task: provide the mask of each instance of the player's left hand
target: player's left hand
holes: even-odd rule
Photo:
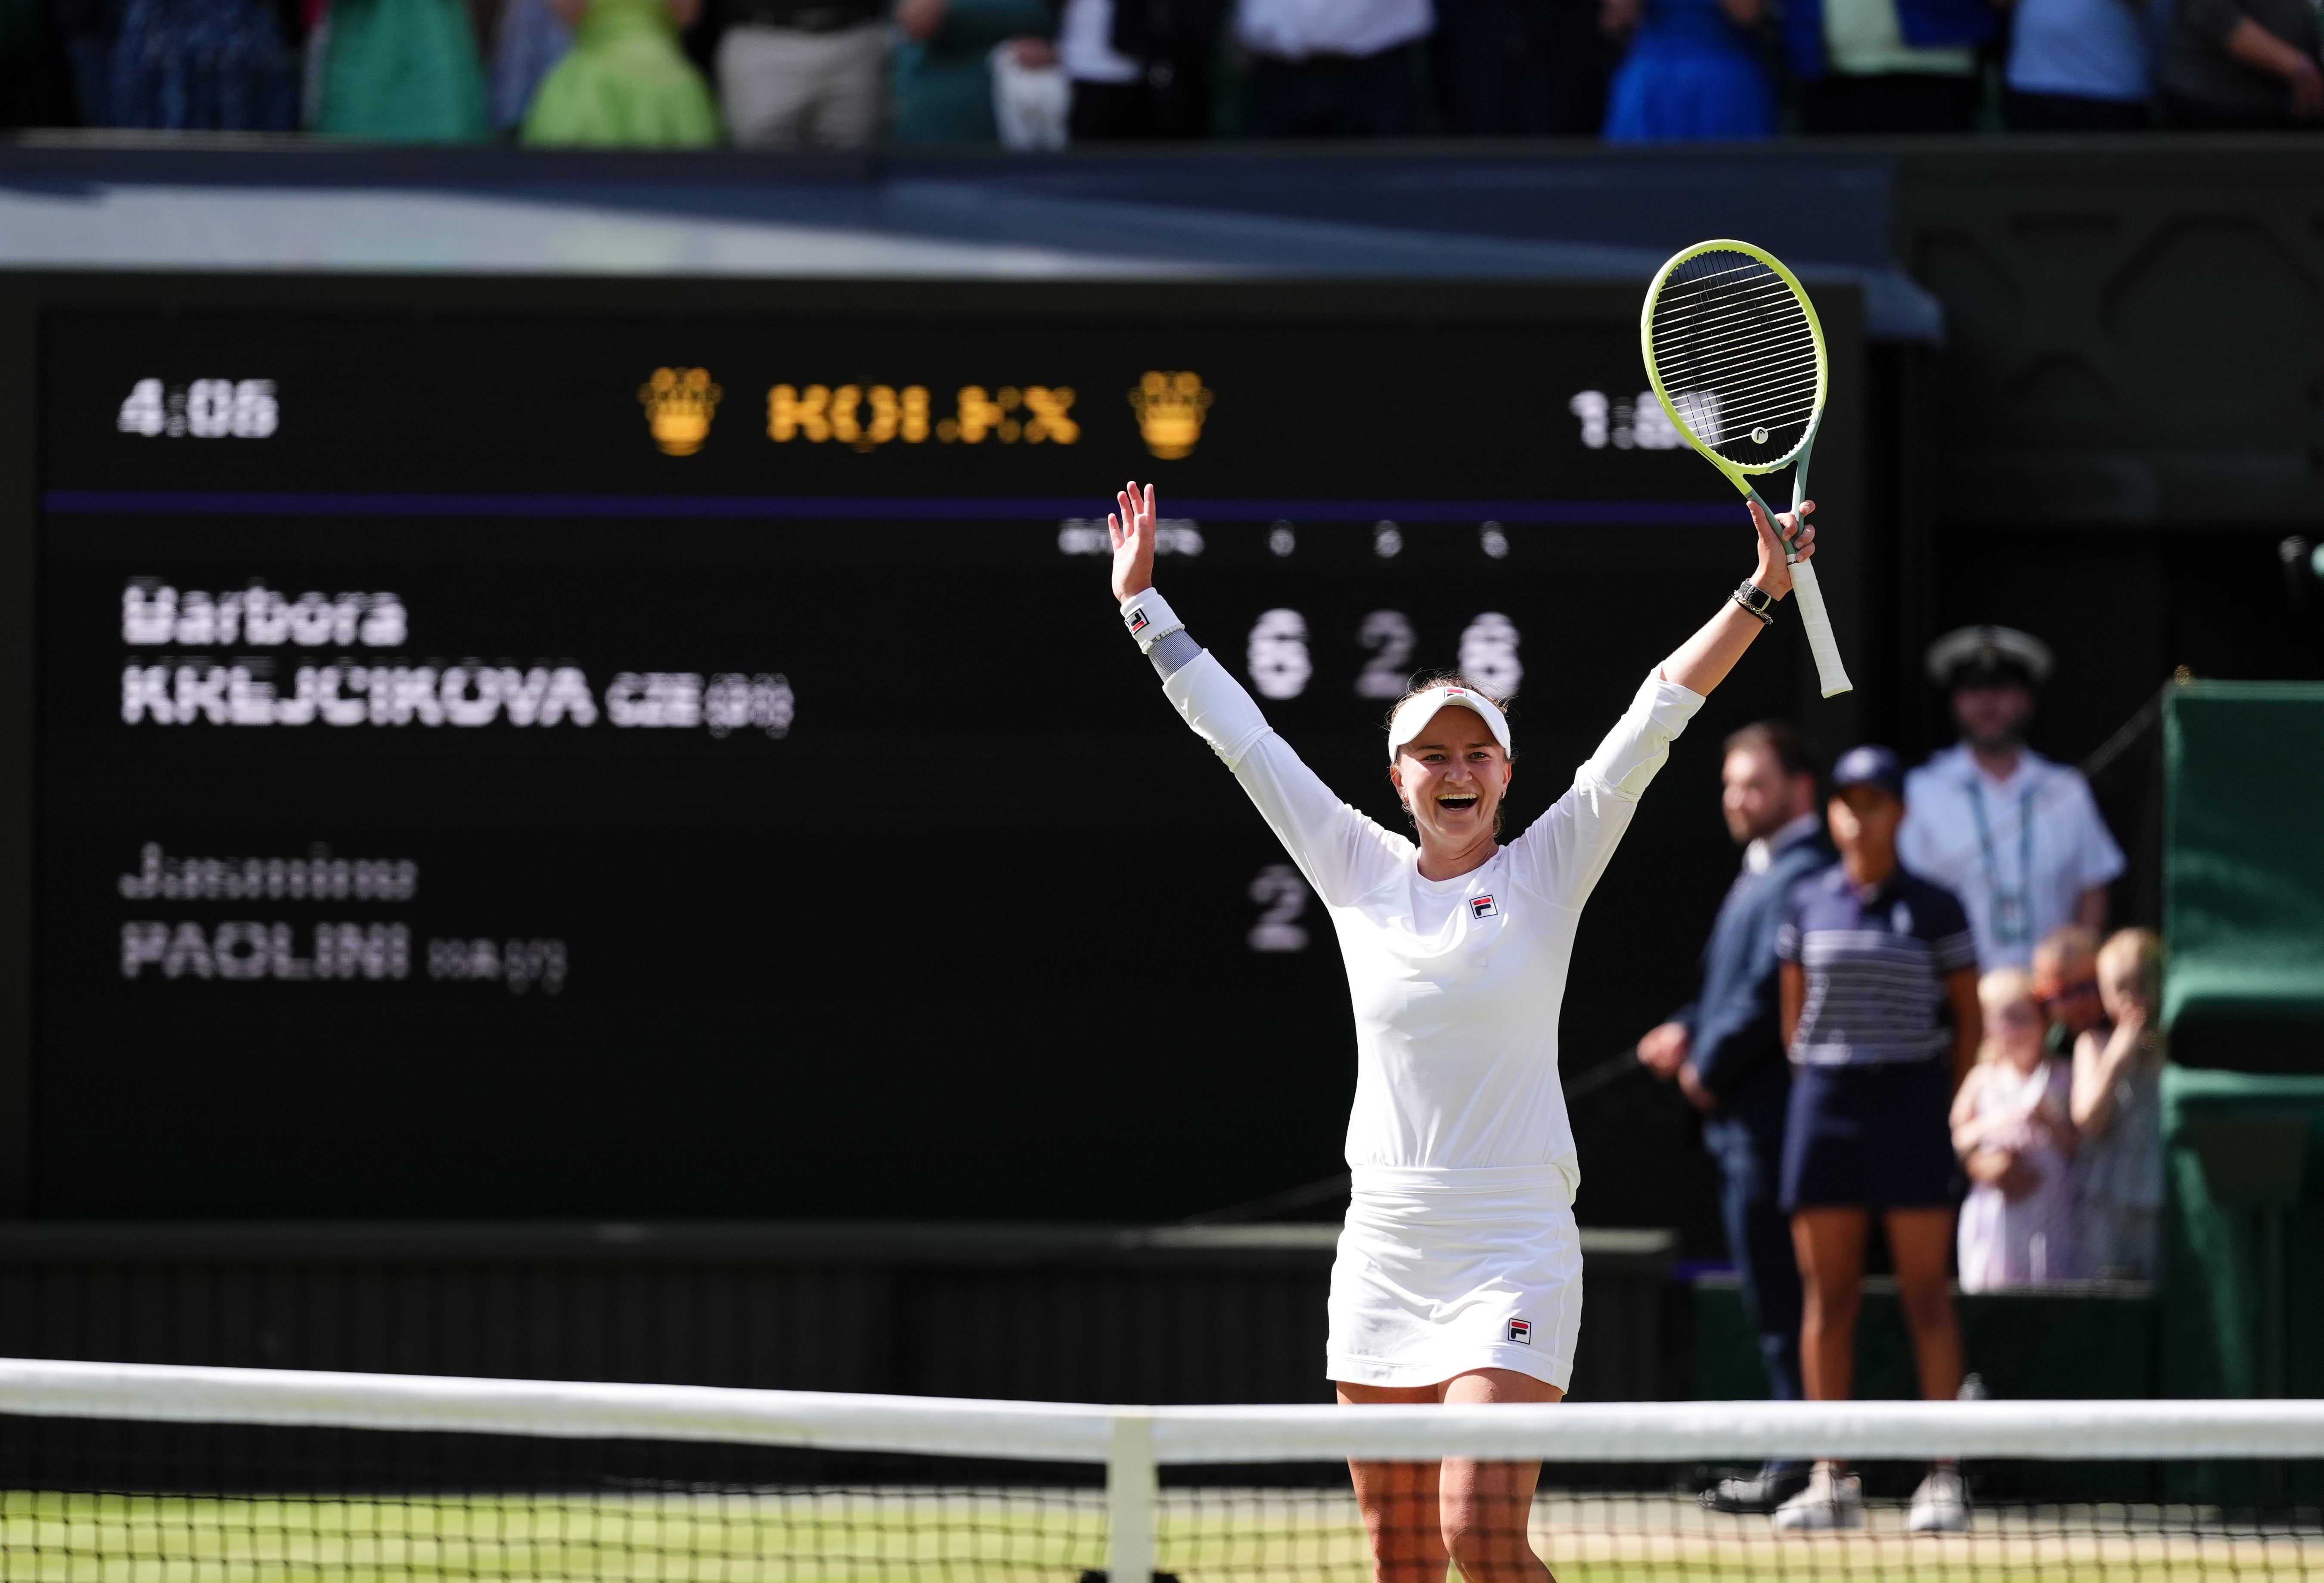
[[[1772,521],[1756,501],[1747,502],[1758,536],[1758,566],[1750,581],[1758,588],[1778,599],[1787,596],[1792,587],[1789,558],[1808,559],[1812,556],[1815,529],[1805,520],[1816,502],[1803,501],[1796,512],[1781,512]],[[1788,557],[1785,548],[1786,537],[1791,544]]]

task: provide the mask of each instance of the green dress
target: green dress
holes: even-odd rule
[[[708,86],[680,48],[678,30],[664,0],[593,0],[574,33],[571,50],[542,82],[522,124],[521,141],[527,144],[633,147],[693,147],[715,145],[720,139],[719,118]]]
[[[896,52],[894,73],[895,142],[901,143],[995,143],[998,140],[989,54],[1004,41],[1024,35],[1054,36],[1057,14],[1047,0],[949,0],[941,23],[928,41],[906,44]]]
[[[486,83],[466,0],[330,0],[318,130],[328,134],[389,142],[481,142],[491,135]]]

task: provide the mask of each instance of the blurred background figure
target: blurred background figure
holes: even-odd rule
[[[325,133],[374,141],[428,143],[482,142],[491,135],[489,102],[483,65],[469,13],[461,0],[331,0],[319,23],[325,30],[320,49],[317,129]]]
[[[551,0],[574,30],[572,48],[541,83],[523,122],[521,139],[528,145],[660,148],[714,146],[721,136],[716,108],[708,86],[680,47],[679,31],[696,20],[701,0]]]
[[[1235,34],[1250,59],[1248,115],[1250,135],[1267,140],[1323,137],[1403,137],[1416,131],[1419,109],[1418,45],[1434,26],[1430,0],[1239,0]]]
[[[1835,764],[1826,821],[1841,861],[1794,884],[1776,939],[1784,1039],[1794,1070],[1782,1171],[1783,1206],[1790,1212],[1804,1301],[1801,1349],[1805,1388],[1811,1401],[1850,1400],[1866,1247],[1873,1216],[1882,1219],[1924,1400],[1952,1401],[1962,1385],[1961,1337],[1947,1280],[1954,1239],[1957,1164],[1948,1130],[1949,1107],[1982,1041],[1974,938],[1954,897],[1901,864],[1895,836],[1907,813],[1903,767],[1891,749],[1864,745]],[[1777,1529],[1817,1530],[1863,1526],[1861,1484],[1838,1461],[1818,1461],[1807,1486],[1775,1509]],[[1966,1495],[1956,1468],[1941,1461],[1923,1479],[1906,1519],[1910,1531],[1953,1531],[1967,1526]]]
[[[2105,1017],[2098,980],[2097,957],[2100,936],[2097,931],[2082,925],[2070,925],[2051,931],[2036,946],[2032,958],[2033,992],[2050,1020],[2045,1042],[2051,1054],[2071,1058],[2080,1036],[2104,1024]]]
[[[867,147],[878,139],[885,115],[888,34],[879,0],[724,0],[726,26],[715,53],[718,87],[728,137],[739,147],[769,149]]]
[[[1603,133],[1609,142],[1638,142],[1703,138],[1759,138],[1774,134],[1777,123],[1776,97],[1753,34],[1766,14],[1765,0],[1606,0],[1604,14],[1609,32],[1629,40],[1629,48],[1613,78]]]
[[[1792,0],[1781,13],[1785,50],[1800,85],[1798,101],[1802,130],[1812,133],[1964,133],[1972,129],[1981,97],[1975,51],[1997,34],[1999,14],[1987,0]]]
[[[1960,899],[1977,933],[1978,962],[1985,968],[2029,966],[2034,943],[2069,922],[2102,929],[2107,918],[2109,885],[2126,867],[2080,773],[2034,754],[2023,739],[2035,710],[2034,687],[2048,678],[2053,662],[2048,647],[2024,632],[1996,626],[1974,626],[1946,633],[1926,651],[1930,678],[1947,689],[1962,740],[1912,772],[1906,789],[1911,813],[1900,838],[1900,854],[1910,870],[1945,887]]]
[[[278,7],[269,0],[123,0],[115,6],[68,5],[61,14],[75,26],[77,44],[102,41],[103,76],[93,82],[83,70],[84,116],[88,124],[177,131],[296,131],[300,124],[300,63]],[[0,13],[10,33],[30,35],[38,25],[37,13],[20,0]]]
[[[2010,130],[2023,132],[2134,131],[2151,125],[2152,61],[2149,42],[2150,23],[2143,0],[2015,0],[2005,73],[2004,116]]]
[[[1061,63],[1073,82],[1071,135],[1074,143],[1153,139],[1184,141],[1207,138],[1212,131],[1213,69],[1229,0],[1065,0],[1057,41]]]
[[[1787,722],[1762,722],[1728,737],[1722,764],[1722,811],[1730,836],[1744,848],[1743,860],[1704,947],[1695,999],[1639,1040],[1639,1060],[1660,1079],[1675,1081],[1702,1116],[1703,1143],[1720,1171],[1722,1225],[1748,1319],[1756,1330],[1773,1400],[1803,1399],[1800,1358],[1801,1284],[1780,1189],[1785,1115],[1793,1082],[1783,1041],[1776,937],[1795,884],[1836,861],[1818,817],[1815,766],[1798,729]],[[1805,1486],[1806,1463],[1778,1458],[1753,1475],[1723,1478],[1702,1495],[1705,1505],[1727,1512],[1767,1513]]]
[[[491,108],[494,127],[504,133],[520,129],[540,85],[570,49],[573,31],[550,0],[505,0],[493,32],[490,71]]]
[[[1429,45],[1438,80],[1438,94],[1447,129],[1460,135],[1493,136],[1596,136],[1603,126],[1609,79],[1624,41],[1608,32],[1599,0],[1435,0],[1436,29]]]
[[[892,78],[895,108],[893,137],[898,143],[995,143],[999,138],[991,52],[1004,44],[1018,63],[1031,69],[1056,66],[1056,13],[1046,0],[899,0],[892,15],[906,41],[896,53]]]
[[[2160,72],[2161,101],[2164,123],[2176,129],[2255,130],[2315,124],[2324,116],[2324,69],[2319,69],[2318,20],[2310,0],[2179,0],[2163,46]]]
[[[2077,1167],[2082,1267],[2094,1278],[2153,1280],[2159,1277],[2158,1230],[2163,1188],[2160,1083],[2165,1052],[2156,1017],[2161,991],[2163,948],[2160,938],[2148,930],[2129,928],[2112,936],[2098,955],[2096,968],[2107,1023],[2081,1033],[2074,1049],[2070,1114],[2081,1138]]]
[[[2074,1274],[2076,1203],[2071,1165],[2075,1149],[2070,1063],[2049,1054],[2043,1038],[2045,1024],[2026,971],[2006,967],[1985,974],[1978,988],[1985,1031],[1978,1062],[1954,1098],[1950,1117],[1954,1146],[1971,1183],[1960,1217],[1958,1257],[1961,1289],[1973,1293],[2064,1281]]]

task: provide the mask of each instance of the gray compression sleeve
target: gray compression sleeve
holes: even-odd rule
[[[1148,654],[1161,680],[1166,681],[1203,652],[1201,645],[1184,629],[1168,634],[1155,643]]]

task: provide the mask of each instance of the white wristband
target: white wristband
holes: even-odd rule
[[[1141,653],[1148,653],[1162,638],[1185,630],[1185,624],[1156,591],[1149,589],[1122,602],[1120,612],[1127,629],[1138,643]]]

